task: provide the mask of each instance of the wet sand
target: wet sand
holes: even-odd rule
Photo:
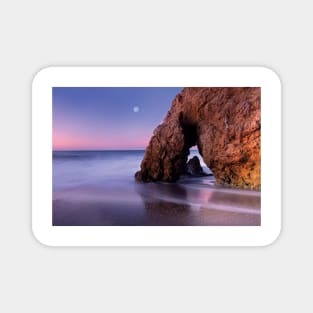
[[[178,183],[151,183],[143,184],[131,182],[117,186],[111,185],[82,185],[53,192],[53,226],[60,226],[259,226],[261,222],[260,199],[260,192],[219,187],[215,186],[213,178],[208,177],[182,178]]]

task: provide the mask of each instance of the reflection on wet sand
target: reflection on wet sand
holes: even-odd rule
[[[215,226],[260,225],[260,192],[216,187],[213,181],[207,178],[195,179],[190,178],[176,183],[127,183],[116,185],[82,185],[54,192],[53,201],[53,225],[58,226],[140,226]]]
[[[190,184],[190,179],[177,184],[152,183],[144,184],[137,184],[136,189],[143,201],[146,211],[147,219],[146,223],[150,225],[183,225],[232,226],[243,225],[257,226],[261,224],[260,211],[260,193],[252,191],[215,187],[211,180],[203,179],[204,184]]]
[[[145,225],[160,225],[164,226],[175,225],[188,225],[188,218],[190,215],[190,207],[187,201],[187,194],[185,188],[182,187],[176,184],[153,183],[149,184],[137,184],[136,189],[142,198],[146,212],[146,220]],[[172,198],[174,194],[176,198]]]

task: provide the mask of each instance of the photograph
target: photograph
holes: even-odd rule
[[[80,87],[52,86],[52,226],[240,226],[261,226],[261,86],[237,87],[167,87]]]

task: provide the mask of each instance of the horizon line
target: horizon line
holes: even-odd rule
[[[126,151],[135,150],[133,151],[142,150],[146,150],[146,148],[121,148],[123,149],[115,148],[107,148],[109,149],[103,148],[98,148],[82,149],[78,148],[58,149],[58,148],[56,149],[52,148],[52,151]]]
[[[93,148],[89,149],[53,149],[52,147],[52,151],[142,151],[148,149],[146,148],[134,148],[126,149],[128,148],[120,149],[113,148],[107,149],[97,149]],[[190,151],[197,150],[199,150],[196,148],[194,149],[189,149]]]

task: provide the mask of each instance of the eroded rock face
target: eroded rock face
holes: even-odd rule
[[[261,89],[257,87],[235,88],[224,87],[218,88],[192,87],[185,88],[175,98],[169,111],[162,124],[155,129],[146,151],[144,158],[141,164],[141,170],[135,176],[137,180],[145,182],[152,181],[166,181],[171,182],[176,181],[185,170],[190,147],[197,145],[203,160],[213,173],[218,184],[227,184],[234,187],[259,189],[261,185],[260,176],[260,160],[261,156],[260,145],[261,126],[260,115]]]

